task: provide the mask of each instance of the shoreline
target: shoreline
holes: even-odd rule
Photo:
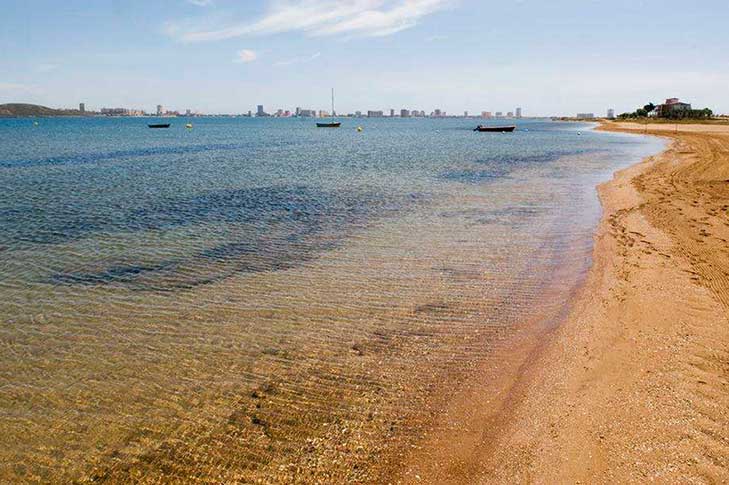
[[[567,269],[579,265],[580,280],[587,271],[592,230],[600,212],[590,181],[607,178],[602,163],[576,155],[554,157],[543,170],[530,161],[484,191],[482,184],[448,185],[422,209],[398,213],[399,217],[375,219],[343,244],[283,271],[253,271],[184,290],[180,297],[135,289],[188,280],[229,269],[227,259],[205,261],[201,271],[144,271],[141,279],[117,285],[83,285],[84,315],[76,317],[77,285],[59,286],[60,298],[28,326],[35,332],[22,344],[34,353],[10,366],[11,374],[33,378],[35,394],[12,387],[2,405],[27,420],[15,419],[3,427],[9,442],[0,475],[15,479],[55,476],[60,480],[123,482],[142,476],[150,483],[198,474],[225,481],[301,483],[316,481],[384,483],[370,476],[407,453],[439,409],[472,380],[469,376],[482,367],[499,376],[509,365],[522,366],[509,352],[511,327],[543,329],[554,325],[543,318],[547,311],[561,321],[562,302],[573,299],[566,294],[542,298],[544,291],[556,291],[550,280],[572,291],[578,286]],[[185,226],[181,233],[168,233],[182,244],[159,246],[176,250],[183,257],[194,245],[193,257],[203,248],[224,248],[237,238],[259,239],[257,231],[238,231],[226,221],[224,238],[210,225],[209,237]],[[35,261],[41,267],[69,267],[68,273],[113,281],[116,273],[106,274],[107,259],[79,262],[63,245],[57,252],[51,248]],[[114,257],[130,262],[158,256],[157,249],[145,252],[145,231],[122,237]],[[604,136],[578,138],[574,133],[564,137],[566,145],[591,150]],[[90,402],[77,400],[76,395],[93,396],[94,409],[72,421],[65,417]],[[12,326],[26,321],[14,311],[23,304],[19,297],[6,302]],[[66,337],[83,327],[83,353]],[[47,365],[32,356],[50,354],[65,367]],[[141,239],[141,255],[127,259],[126,241],[133,241],[134,254]],[[123,313],[110,306],[109,296],[125,301]],[[96,240],[94,231],[85,235],[81,250]],[[192,211],[200,210],[196,199],[184,197]],[[603,156],[619,161],[606,142]],[[319,239],[335,241],[325,225]],[[474,174],[482,174],[482,162],[473,161]],[[246,263],[250,259],[231,253],[231,260]],[[304,192],[301,203],[306,209],[312,197]],[[277,241],[276,229],[261,241]],[[503,358],[489,358],[492,349],[500,350]],[[47,375],[34,375],[34,368],[48,369]],[[273,203],[288,194],[272,193]],[[295,245],[300,250],[317,246]]]
[[[725,222],[729,192],[729,127],[712,125],[682,125],[676,133],[673,125],[651,126],[646,133],[673,139],[664,152],[617,172],[612,180],[597,187],[604,212],[594,235],[592,266],[561,324],[515,350],[526,353],[509,377],[483,373],[443,411],[434,430],[408,455],[393,481],[399,483],[473,483],[662,482],[719,482],[729,480],[729,424],[729,252],[729,223]],[[600,130],[644,134],[644,125],[614,123],[601,125]]]

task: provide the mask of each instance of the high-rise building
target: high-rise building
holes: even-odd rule
[[[508,112],[507,115],[508,118],[512,118],[514,117],[514,113],[512,112]]]
[[[610,119],[615,119],[615,110],[613,109],[608,109],[607,112],[607,118]]]
[[[393,117],[395,117],[395,111],[394,109],[390,109],[390,115],[391,119]]]
[[[257,109],[256,116],[260,117],[265,116],[264,106],[262,105],[257,105]]]
[[[516,118],[520,119],[521,117],[522,119],[522,109],[521,107],[517,107],[516,110]]]
[[[85,103],[80,103],[79,106],[79,112],[81,113],[85,113]]]
[[[158,116],[162,116],[164,112],[163,110],[163,106],[161,105],[157,105],[156,110],[156,115]]]
[[[369,110],[367,113],[367,117],[383,117],[384,115],[383,111],[375,111]]]
[[[192,111],[190,109],[186,109],[185,116],[190,116],[192,115]]]
[[[299,117],[301,113],[301,109],[300,107],[296,107],[295,114],[295,116]]]
[[[469,114],[468,111],[464,111],[464,118],[468,118]]]
[[[440,109],[435,109],[433,115],[435,117],[441,117],[443,115]]]
[[[489,119],[492,118],[492,113],[488,111],[482,111],[481,116],[483,118]]]
[[[409,118],[411,115],[410,111],[406,109],[401,109],[400,113],[400,117],[403,118]]]
[[[496,111],[495,116],[497,118],[502,118],[503,116],[503,112],[499,112],[501,111],[497,112]]]

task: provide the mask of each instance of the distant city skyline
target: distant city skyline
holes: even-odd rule
[[[257,104],[255,117],[294,117],[363,116],[361,109],[349,112],[329,112],[325,110],[305,109],[297,106],[294,110],[278,108],[269,112],[263,104]],[[156,105],[156,110],[151,112],[141,109],[126,107],[119,107],[111,108],[104,106],[97,110],[92,109],[86,110],[86,104],[82,102],[79,106],[79,112],[85,112],[111,115],[134,116],[147,115],[166,116],[171,115],[180,116],[184,114],[182,109],[167,109],[162,105]],[[448,115],[447,111],[436,108],[430,111],[404,108],[398,109],[390,108],[388,113],[384,110],[367,110],[367,117],[400,117],[404,118],[417,117],[452,117],[460,115]],[[218,114],[243,115],[252,116],[252,110],[230,113],[213,113],[194,111],[188,108],[183,111],[185,116],[200,115],[213,115]],[[491,111],[480,111],[480,114],[471,114],[467,110],[463,112],[463,117],[471,117],[492,118]],[[518,107],[515,112],[510,111],[503,117],[522,118],[522,108]],[[497,117],[501,117],[502,112],[496,112]]]
[[[534,116],[605,113],[609,107],[619,113],[675,96],[720,113],[729,113],[729,35],[724,25],[729,9],[726,1],[706,0],[696,5],[677,0],[541,1],[439,0],[194,0],[113,0],[94,2],[71,0],[67,2],[4,0],[0,44],[0,103],[25,102],[61,108],[77,108],[83,102],[87,111],[117,106],[154,112],[158,103],[173,110],[209,113],[244,113],[260,104],[290,110],[299,105],[328,111],[331,86],[337,89],[337,112],[353,113],[358,110],[419,110],[437,106],[448,113],[479,113],[485,110],[511,111],[522,105]]]

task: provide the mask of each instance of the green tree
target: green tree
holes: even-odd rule
[[[655,105],[651,102],[649,103],[643,107],[643,111],[644,110],[648,113],[654,110],[655,109]]]

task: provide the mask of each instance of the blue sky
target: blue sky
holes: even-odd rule
[[[401,108],[431,110],[437,107],[451,112],[510,111],[521,105],[526,115],[574,114],[579,111],[603,113],[610,106],[622,112],[648,102],[674,96],[729,114],[729,3],[725,0],[439,0],[84,0],[0,0],[0,102],[31,102],[56,107],[72,107],[83,101],[90,108],[125,106],[152,110],[157,103],[171,109],[227,113],[244,112],[264,103],[266,110],[304,108],[328,109],[330,87],[336,87],[338,111]]]

